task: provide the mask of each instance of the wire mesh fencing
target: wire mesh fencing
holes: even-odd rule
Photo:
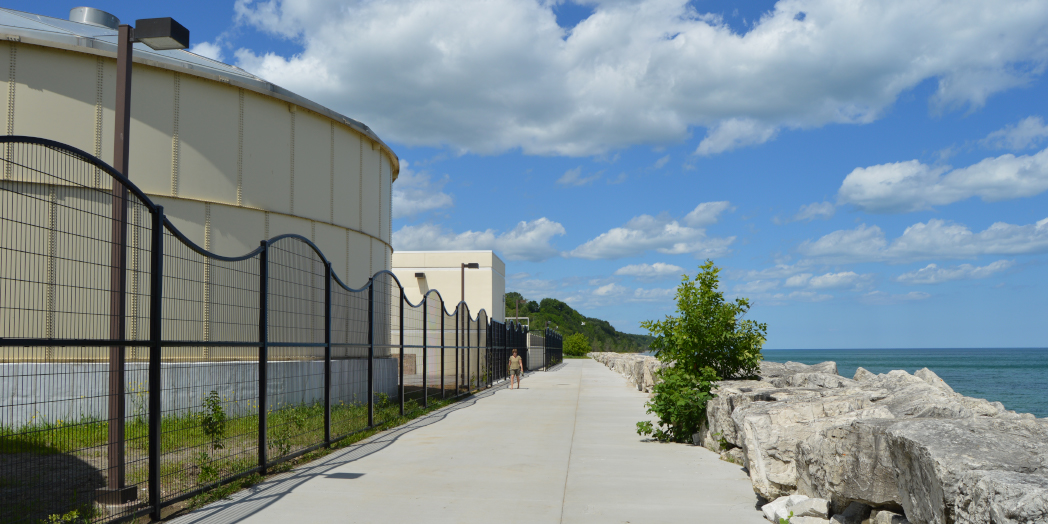
[[[428,292],[417,305],[409,301],[394,274],[380,270],[359,290],[345,285],[317,245],[299,235],[285,235],[262,241],[257,249],[240,257],[221,257],[193,243],[135,186],[96,157],[65,145],[40,138],[1,136],[0,205],[0,522],[27,523],[68,515],[95,522],[121,521],[151,514],[212,487],[273,466],[353,434],[423,409],[431,404],[505,381],[511,349],[527,353],[528,328],[492,321],[482,309],[473,317],[465,303],[447,304],[436,290]],[[546,330],[543,368],[559,363],[559,334]]]

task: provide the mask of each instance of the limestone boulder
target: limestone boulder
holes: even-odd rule
[[[873,379],[875,379],[877,375],[861,367],[858,367],[852,379],[861,383]]]
[[[966,419],[919,419],[898,421],[885,431],[897,476],[898,487],[905,514],[911,522],[926,524],[1008,524],[1048,522],[1048,426],[1041,420],[971,417]]]
[[[790,520],[790,524],[831,524],[831,521],[827,519],[819,517],[795,517]]]
[[[885,396],[877,402],[891,411],[896,418],[965,418],[973,416],[973,412],[960,399],[958,395],[946,391],[902,370],[895,370],[862,383],[863,389],[885,392]]]
[[[800,363],[789,361],[785,363],[762,361],[760,365],[759,375],[763,378],[768,379],[787,376],[799,373],[824,373],[832,375],[838,375],[836,363],[831,361],[824,362],[813,365],[807,365]]]
[[[777,387],[781,388],[790,387],[813,388],[811,387],[828,388],[833,388],[854,387],[858,386],[858,382],[833,374],[818,372],[804,372],[773,378],[770,382]]]
[[[797,493],[831,500],[835,507],[841,508],[852,502],[859,502],[876,507],[901,507],[900,495],[897,486],[894,466],[886,435],[886,429],[897,421],[891,414],[882,412],[883,418],[858,420],[848,424],[826,428],[798,444],[796,461]]]
[[[707,420],[701,428],[695,443],[717,452],[722,451],[721,439],[729,446],[742,447],[731,415],[738,409],[757,401],[765,401],[774,399],[774,390],[780,389],[765,381],[747,380],[749,381],[721,381],[713,390],[714,398],[707,403]]]
[[[928,384],[938,388],[947,394],[954,395],[956,394],[952,388],[942,379],[936,374],[926,367],[914,372],[914,376],[923,380]]]
[[[866,524],[911,524],[904,516],[894,512],[885,510],[873,510],[868,520],[863,523]]]
[[[778,524],[780,519],[788,518],[794,505],[804,501],[809,498],[801,495],[790,495],[777,498],[771,502],[760,507],[766,519]]]
[[[755,492],[769,500],[793,493],[797,490],[797,473],[796,462],[798,445],[825,429],[862,419],[891,418],[891,414],[887,409],[873,405],[869,398],[860,394],[852,395],[832,394],[841,390],[821,390],[813,399],[811,396],[772,402],[755,402],[734,411],[732,417],[746,460],[746,465]],[[819,393],[826,395],[819,399]]]
[[[814,517],[826,520],[829,516],[829,503],[826,499],[816,498],[808,498],[794,504],[791,509],[794,517]]]

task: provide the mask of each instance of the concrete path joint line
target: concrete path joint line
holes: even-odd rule
[[[574,448],[578,417],[578,406],[581,395],[582,382],[580,379],[576,393],[576,403],[572,427],[572,431],[569,449],[569,455],[567,467],[565,469],[564,488],[562,494],[560,523],[563,524],[564,520],[564,513],[565,503],[567,499],[568,481],[571,470],[571,458]]]

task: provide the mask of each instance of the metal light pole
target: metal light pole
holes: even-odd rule
[[[114,341],[109,354],[108,450],[107,487],[98,491],[98,501],[104,504],[125,504],[137,499],[137,487],[125,486],[126,480],[124,464],[125,438],[125,347],[121,343],[126,337],[126,270],[127,210],[128,190],[120,180],[113,180],[112,196],[111,270],[110,303],[110,339]],[[171,18],[137,19],[135,27],[125,24],[119,25],[117,44],[117,76],[115,114],[116,118],[113,168],[128,178],[132,58],[132,43],[141,42],[156,50],[188,48],[189,42],[189,31]],[[160,384],[150,384],[150,388],[157,388]]]
[[[461,263],[461,276],[460,280],[461,288],[461,293],[460,298],[461,302],[465,302],[464,293],[464,272],[466,268],[473,269],[479,269],[479,263]]]
[[[457,321],[464,332],[468,327],[468,313],[466,316],[467,318],[463,318],[463,312],[467,311],[464,306],[465,302],[464,293],[464,273],[466,268],[475,269],[479,269],[479,263],[461,263],[461,272],[460,281],[461,289],[460,293],[459,314],[455,315],[458,317]],[[463,379],[468,376],[468,371],[465,366],[462,367]]]

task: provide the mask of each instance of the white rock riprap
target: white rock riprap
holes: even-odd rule
[[[653,357],[629,353],[618,353],[598,352],[596,353],[588,353],[587,355],[622,375],[640,391],[650,393],[655,383],[655,371],[664,367],[664,363]]]
[[[714,391],[716,396],[707,406],[707,421],[693,441],[747,468],[755,493],[770,501],[826,500],[826,516],[796,516],[791,522],[854,522],[858,524],[1048,524],[1048,421],[1006,410],[1002,404],[960,395],[927,367],[912,374],[899,370],[877,375],[859,367],[853,378],[840,377],[833,361],[814,365],[763,362],[759,380],[720,381]],[[663,365],[652,357],[595,352],[590,356],[619,372],[642,391],[650,391],[654,383],[652,373]]]

